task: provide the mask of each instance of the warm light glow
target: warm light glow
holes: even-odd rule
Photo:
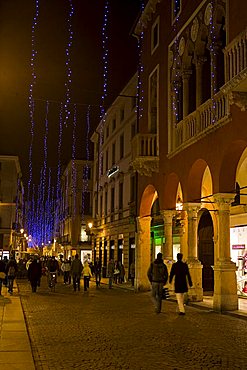
[[[22,227],[20,230],[21,235],[24,231],[24,229]]]
[[[88,224],[89,229],[90,228],[91,229],[93,225],[90,221]]]
[[[25,239],[27,236],[27,234],[25,232],[24,235]]]
[[[183,204],[181,199],[179,195],[178,196],[176,204],[176,209],[177,211],[181,211],[183,208]]]

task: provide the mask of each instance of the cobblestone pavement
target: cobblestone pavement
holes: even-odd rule
[[[149,292],[141,293],[115,288],[111,290],[105,285],[97,289],[92,281],[89,292],[73,292],[72,287],[61,283],[57,284],[55,294],[49,291],[44,277],[38,293],[32,293],[27,281],[18,281],[23,308],[30,337],[32,350],[37,370],[46,369],[118,370],[123,369],[137,370],[192,369],[247,369],[246,353],[247,329],[246,321],[207,310],[203,310],[192,307],[186,307],[186,316],[179,316],[176,312],[176,302],[163,301],[162,314],[155,314]]]

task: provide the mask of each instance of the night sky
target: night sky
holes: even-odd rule
[[[32,32],[33,18],[35,14],[35,0],[0,0],[0,155],[15,155],[19,156],[25,184],[29,180],[29,150],[31,137],[28,101],[31,78]],[[38,183],[40,170],[44,161],[44,144],[46,101],[49,101],[47,149],[47,167],[56,170],[58,159],[58,140],[60,103],[65,101],[66,88],[65,84],[67,77],[65,64],[66,60],[65,50],[68,43],[68,20],[69,0],[39,0],[39,15],[35,32],[35,47],[37,51],[34,66],[37,77],[35,86],[33,90],[33,97],[35,101],[34,136],[32,159],[33,175],[34,182]],[[71,103],[76,105],[77,116],[76,143],[76,158],[86,158],[85,142],[86,112],[90,104],[90,137],[94,128],[99,122],[99,106],[103,89],[103,68],[102,29],[104,18],[104,0],[73,0],[74,12],[72,23],[73,39],[71,54],[72,85],[70,89],[71,95]],[[109,0],[108,27],[107,31],[109,56],[108,73],[108,97],[106,101],[106,106],[115,98],[137,69],[137,40],[129,34],[140,10],[140,0]],[[63,130],[61,159],[62,165],[66,165],[72,156],[72,130],[73,122],[71,117],[67,126],[63,125]]]

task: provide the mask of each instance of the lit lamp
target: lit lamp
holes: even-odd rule
[[[89,241],[91,241],[91,230],[93,226],[92,222],[90,222],[88,223],[89,233]]]
[[[24,233],[24,229],[22,227],[20,230],[21,235],[22,234]]]

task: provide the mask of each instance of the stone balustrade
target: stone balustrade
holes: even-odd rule
[[[208,100],[200,106],[193,112],[187,116],[176,125],[175,130],[175,146],[174,151],[178,151],[191,144],[212,129],[214,129],[228,119],[230,114],[228,99],[227,95],[225,95],[221,92],[218,92],[213,98]]]
[[[157,138],[157,134],[138,134],[133,138],[132,143],[132,158],[134,159],[138,157],[154,157],[158,156]]]
[[[225,82],[229,81],[247,68],[247,28],[242,32],[226,46],[224,53],[225,57]]]

